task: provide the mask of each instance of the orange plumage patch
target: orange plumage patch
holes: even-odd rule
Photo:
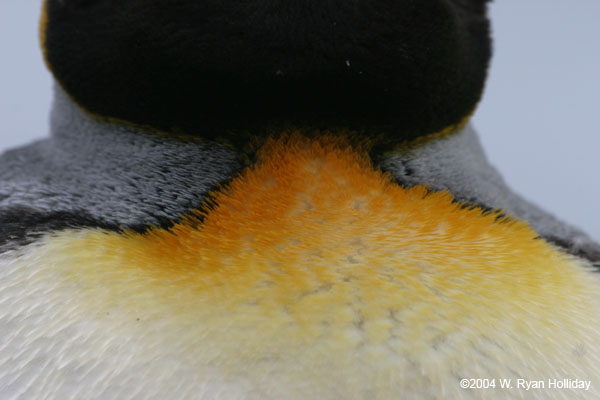
[[[100,239],[108,254],[115,252],[120,273],[132,269],[151,277],[156,283],[176,281],[185,286],[194,286],[200,294],[209,289],[215,299],[221,297],[234,304],[258,297],[269,307],[298,307],[322,287],[323,306],[333,306],[332,300],[337,299],[342,305],[356,295],[362,298],[366,309],[383,315],[391,310],[428,299],[429,307],[448,298],[432,299],[437,290],[463,298],[465,288],[485,302],[510,301],[526,286],[530,297],[552,288],[555,297],[574,288],[564,284],[576,280],[560,269],[567,257],[536,237],[536,233],[523,222],[511,220],[496,221],[498,213],[484,214],[479,208],[461,208],[448,192],[430,193],[424,186],[405,189],[395,184],[390,177],[372,168],[366,152],[356,151],[341,137],[326,137],[316,141],[294,135],[268,140],[259,151],[258,163],[213,196],[212,204],[203,211],[204,221],[199,225],[193,216],[168,231],[156,229],[147,234],[95,235],[89,239]],[[85,248],[94,249],[94,243],[86,243]],[[299,311],[296,318],[307,319]]]
[[[154,229],[146,234],[119,234],[94,231],[64,233],[49,240],[56,255],[51,264],[60,274],[62,284],[84,305],[85,318],[120,318],[119,327],[135,316],[141,320],[138,335],[164,351],[178,352],[195,361],[200,370],[210,363],[234,377],[242,373],[267,388],[264,376],[279,376],[289,388],[309,381],[318,395],[320,388],[344,387],[343,394],[365,389],[365,380],[385,397],[409,388],[425,394],[432,382],[460,392],[457,383],[444,383],[451,377],[494,371],[513,377],[516,371],[533,379],[541,372],[555,371],[556,359],[585,370],[598,357],[596,324],[599,306],[592,295],[600,288],[586,267],[537,237],[525,222],[511,220],[453,203],[449,192],[431,193],[424,187],[402,188],[386,175],[373,168],[365,150],[337,136],[308,139],[296,134],[266,141],[258,153],[258,162],[213,196],[213,202],[203,211],[201,224],[193,216],[169,230]],[[549,352],[540,362],[529,362],[542,349]]]

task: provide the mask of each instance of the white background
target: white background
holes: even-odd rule
[[[501,171],[514,189],[567,221],[579,226],[600,241],[600,151],[600,76],[600,0],[502,0],[491,3],[490,14],[492,20],[495,52],[484,98],[474,118],[474,123],[480,134],[490,159]],[[39,0],[1,0],[0,5],[0,151],[47,135],[47,120],[51,97],[51,79],[43,64],[38,44],[37,25],[41,6]]]

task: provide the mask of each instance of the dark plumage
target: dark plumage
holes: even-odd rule
[[[359,129],[382,130],[404,139],[434,132],[457,123],[472,111],[480,97],[490,56],[490,46],[484,0],[310,0],[298,2],[278,0],[240,1],[209,0],[201,1],[133,0],[125,2],[106,0],[73,1],[47,0],[47,24],[42,27],[48,63],[59,82],[79,104],[96,115],[115,118],[165,131],[212,137],[245,130],[258,131],[273,124],[292,123],[322,128],[343,126]]]

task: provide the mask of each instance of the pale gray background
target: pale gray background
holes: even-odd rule
[[[597,176],[600,166],[600,130],[598,121],[600,114],[600,0],[498,0],[491,5],[495,46],[495,54],[484,98],[474,118],[474,124],[480,133],[489,157],[517,191],[564,219],[583,228],[600,241],[600,180]],[[38,44],[37,25],[40,12],[40,0],[0,0],[0,151],[45,136],[47,132],[47,118],[51,97],[51,79],[43,64]]]

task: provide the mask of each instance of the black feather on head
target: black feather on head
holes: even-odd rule
[[[267,127],[273,124],[286,123],[322,128],[378,129],[408,139],[440,130],[457,123],[473,110],[481,95],[490,56],[489,28],[485,0],[127,0],[46,0],[47,23],[43,27],[47,60],[57,80],[82,107],[99,116],[115,118],[165,131],[206,136]]]

